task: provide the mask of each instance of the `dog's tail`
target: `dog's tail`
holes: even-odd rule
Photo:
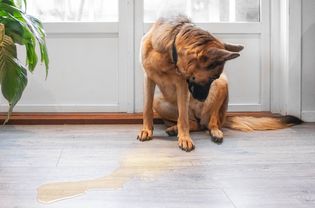
[[[294,116],[286,115],[288,116],[272,117],[261,117],[239,116],[227,116],[224,126],[225,127],[237,130],[245,131],[264,130],[272,130],[285,128],[303,123],[303,121],[298,118]]]

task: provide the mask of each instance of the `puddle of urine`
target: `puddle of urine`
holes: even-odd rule
[[[165,152],[154,153],[147,151],[142,150],[138,150],[131,154],[126,155],[122,160],[118,168],[114,170],[111,174],[106,176],[90,180],[75,181],[67,182],[63,182],[49,183],[41,185],[37,190],[37,200],[42,203],[50,203],[65,199],[70,198],[81,195],[92,189],[113,189],[122,188],[124,185],[126,183],[135,177],[145,179],[153,179],[162,173],[168,170],[174,169],[176,166],[175,156],[174,158]]]

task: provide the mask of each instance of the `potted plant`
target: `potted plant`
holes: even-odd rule
[[[39,44],[40,61],[45,64],[46,72],[46,77],[47,79],[49,61],[45,38],[46,36],[41,22],[36,18],[26,13],[26,6],[27,8],[26,0],[0,0],[0,82],[2,94],[9,104],[9,109],[7,118],[5,124],[9,119],[14,107],[20,99],[27,84],[27,71],[33,72],[38,62],[38,56],[36,50],[36,44]],[[26,61],[24,65],[18,58],[17,54],[16,44],[25,46],[26,54]]]

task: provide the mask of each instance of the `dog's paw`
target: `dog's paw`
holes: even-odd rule
[[[217,129],[212,129],[214,130],[210,130],[209,132],[213,142],[218,143],[216,144],[221,144],[223,141],[223,132],[221,130]]]
[[[178,132],[177,125],[173,125],[175,126],[172,126],[166,129],[165,131],[168,135],[169,136],[177,136]]]
[[[192,151],[195,147],[195,146],[191,138],[189,137],[179,137],[178,140],[178,144],[179,148],[187,152],[188,152]]]
[[[152,139],[153,131],[153,130],[146,129],[142,129],[138,135],[137,138],[139,141],[147,141]]]

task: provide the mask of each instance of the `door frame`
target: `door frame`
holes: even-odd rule
[[[301,94],[302,86],[302,33],[302,0],[281,0],[279,1],[272,1],[271,8],[271,17],[273,21],[271,23],[271,70],[272,68],[271,81],[271,111],[274,113],[280,113],[285,115],[289,114],[301,118],[301,106],[302,98]]]

